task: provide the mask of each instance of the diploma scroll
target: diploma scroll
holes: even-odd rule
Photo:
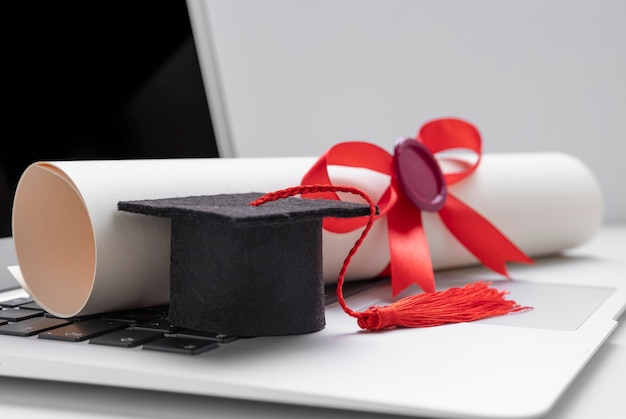
[[[117,211],[117,202],[123,201],[229,193],[268,192],[300,184],[304,175],[316,161],[316,157],[278,157],[274,158],[236,158],[62,161],[37,162],[28,167],[22,175],[15,194],[13,213],[13,232],[19,265],[18,279],[37,303],[55,315],[65,317],[163,304],[169,300],[170,220]],[[563,153],[484,154],[480,167],[468,178],[451,186],[450,191],[485,217],[527,254],[532,257],[554,253],[582,244],[593,236],[602,221],[602,199],[599,185],[590,170],[578,159]],[[423,217],[434,269],[441,269],[476,264],[477,260],[447,231],[435,214],[429,213]],[[377,221],[352,261],[346,279],[375,277],[384,271],[389,262],[386,223]],[[345,257],[362,231],[358,229],[348,233],[323,232],[323,273],[325,282],[331,283],[336,280]],[[360,188],[375,198],[387,187],[389,180],[361,169],[329,168],[334,184],[348,184]]]

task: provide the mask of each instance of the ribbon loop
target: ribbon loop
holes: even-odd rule
[[[364,142],[355,142],[337,143],[322,155],[303,177],[301,184],[332,184],[328,171],[328,167],[334,165],[368,169],[391,177],[393,175],[392,156],[384,149],[376,145]],[[346,219],[324,218],[323,223],[324,229],[337,233],[346,233],[363,227],[367,222],[367,217],[344,218]],[[378,203],[379,213],[376,218],[383,217],[396,202],[396,192],[388,188],[382,195]],[[311,198],[341,200],[336,192],[332,191],[301,194],[305,198]]]

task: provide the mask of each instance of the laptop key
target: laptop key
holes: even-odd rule
[[[36,302],[32,301],[21,304],[19,304],[19,308],[21,309],[25,309],[36,310],[44,311]]]
[[[222,343],[229,343],[239,338],[234,335],[230,335],[222,333],[196,331],[188,329],[181,329],[178,333],[179,337],[181,335],[200,337],[213,340]]]
[[[86,340],[108,333],[128,327],[128,323],[123,322],[98,319],[90,319],[83,321],[74,323],[48,331],[39,334],[38,337],[42,339],[63,340],[61,341],[77,342]]]
[[[129,329],[120,330],[92,338],[89,342],[91,344],[96,344],[112,346],[131,347],[135,347],[157,339],[163,337],[165,333],[156,331],[132,329],[128,328]]]
[[[17,307],[27,303],[34,301],[28,297],[20,297],[18,298],[17,298],[0,302],[0,307]]]
[[[122,321],[127,323],[136,324],[159,318],[160,314],[156,311],[144,310],[141,309],[137,310],[131,310],[116,312],[102,314],[101,318],[108,320]]]
[[[175,336],[167,336],[163,338],[143,345],[143,349],[148,350],[170,352],[184,354],[197,354],[219,347],[218,343],[207,339]]]
[[[0,319],[9,320],[7,321],[16,322],[35,317],[39,316],[43,316],[44,312],[35,310],[28,310],[16,308],[8,308],[0,310]]]
[[[0,334],[26,337],[35,335],[57,327],[61,327],[70,323],[69,321],[61,319],[42,317],[36,317],[13,323],[11,323],[0,326]]]
[[[181,328],[173,324],[168,320],[164,318],[158,318],[153,320],[142,323],[137,324],[133,326],[136,329],[145,329],[149,330],[160,331],[167,334],[173,334],[181,330]]]

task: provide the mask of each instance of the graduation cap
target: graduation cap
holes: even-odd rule
[[[217,332],[240,336],[263,336],[296,334],[320,331],[325,325],[325,295],[322,268],[322,217],[352,217],[369,215],[371,210],[368,205],[342,201],[289,197],[255,206],[250,203],[265,195],[260,193],[242,193],[118,202],[118,209],[123,211],[171,218],[170,306],[169,319],[176,325],[198,331]]]

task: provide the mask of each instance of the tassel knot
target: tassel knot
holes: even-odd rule
[[[397,324],[396,313],[392,306],[383,306],[379,307],[373,306],[361,313],[359,313],[357,320],[358,325],[363,329],[374,330],[378,330],[395,327]]]

